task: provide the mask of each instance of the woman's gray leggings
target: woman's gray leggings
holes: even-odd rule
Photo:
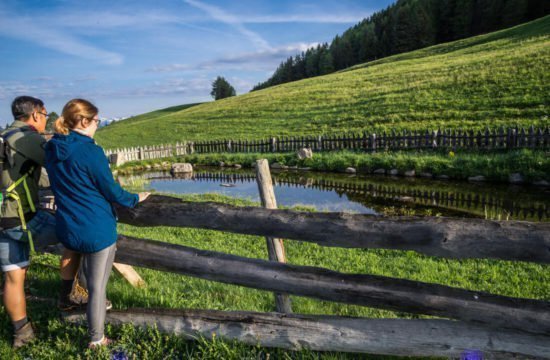
[[[98,252],[82,254],[82,266],[86,279],[89,297],[87,307],[88,332],[91,337],[91,341],[98,341],[102,339],[104,335],[104,326],[106,314],[106,288],[111,271],[115,255],[116,247],[116,243]]]

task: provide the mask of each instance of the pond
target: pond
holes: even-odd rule
[[[398,208],[401,213],[469,217],[504,220],[550,221],[550,189],[530,186],[460,182],[428,179],[365,175],[354,175],[292,171],[278,171],[272,170],[272,178],[278,205],[287,207],[306,206],[321,211],[362,213],[367,214],[390,214]],[[194,173],[179,177],[174,177],[168,172],[144,172],[118,177],[123,185],[137,185],[159,192],[178,194],[198,194],[213,193],[260,202],[254,171],[217,168],[198,168]]]

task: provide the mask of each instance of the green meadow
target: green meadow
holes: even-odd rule
[[[548,265],[492,260],[453,260],[426,256],[408,251],[327,248],[308,243],[286,240],[285,245],[289,263],[322,267],[342,272],[372,274],[436,283],[508,296],[550,300],[550,269]],[[161,308],[186,308],[228,310],[274,311],[273,295],[267,292],[140,268],[136,268],[147,284],[146,289],[135,289],[119,276],[112,274],[107,293],[117,310],[134,307]],[[94,353],[85,349],[87,339],[85,327],[64,324],[59,319],[59,314],[54,306],[59,284],[58,257],[51,255],[40,255],[35,257],[29,273],[28,293],[45,299],[29,301],[30,315],[37,326],[39,339],[34,345],[26,347],[15,353],[11,349],[10,325],[4,310],[0,310],[0,358],[21,359],[110,359],[109,351]],[[176,336],[159,333],[154,327],[143,331],[127,325],[122,327],[107,326],[107,334],[117,340],[115,348],[126,351],[130,359],[268,359],[394,359],[380,356],[306,351],[296,352],[250,346],[218,339],[187,341]],[[163,227],[140,228],[119,224],[119,232],[123,234],[254,258],[268,259],[264,237],[231,234],[207,230]],[[292,295],[293,311],[304,314],[326,314],[380,318],[418,318],[417,315],[322,301]],[[191,201],[217,201],[239,206],[258,205],[246,200],[233,199],[216,195],[189,195],[182,198]]]
[[[234,97],[187,107],[176,107],[157,111],[112,124],[98,132],[97,141],[106,148],[111,148],[170,143],[184,140],[255,139],[278,136],[331,134],[367,130],[378,131],[450,128],[482,129],[486,127],[513,126],[548,126],[550,92],[550,16],[505,30],[423,49],[356,66],[338,73],[297,81]]]

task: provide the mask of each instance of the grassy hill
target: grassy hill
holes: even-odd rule
[[[98,142],[106,148],[157,144],[188,140],[221,139],[254,139],[277,135],[301,135],[365,130],[418,129],[443,127],[480,129],[487,126],[528,125],[547,126],[550,104],[550,16],[509,29],[394,56],[357,66],[338,73],[285,84],[235,97],[193,106],[160,110],[117,123],[100,130],[97,135]]]

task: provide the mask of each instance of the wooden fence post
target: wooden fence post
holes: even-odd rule
[[[276,209],[277,206],[270,173],[268,161],[265,159],[256,160],[256,172],[257,180],[262,206],[268,209]],[[286,263],[286,257],[284,249],[283,240],[276,238],[266,237],[268,250],[269,260],[273,261],[277,261],[282,263]],[[292,313],[292,311],[289,296],[286,294],[275,293],[276,305],[277,311],[283,313]]]

